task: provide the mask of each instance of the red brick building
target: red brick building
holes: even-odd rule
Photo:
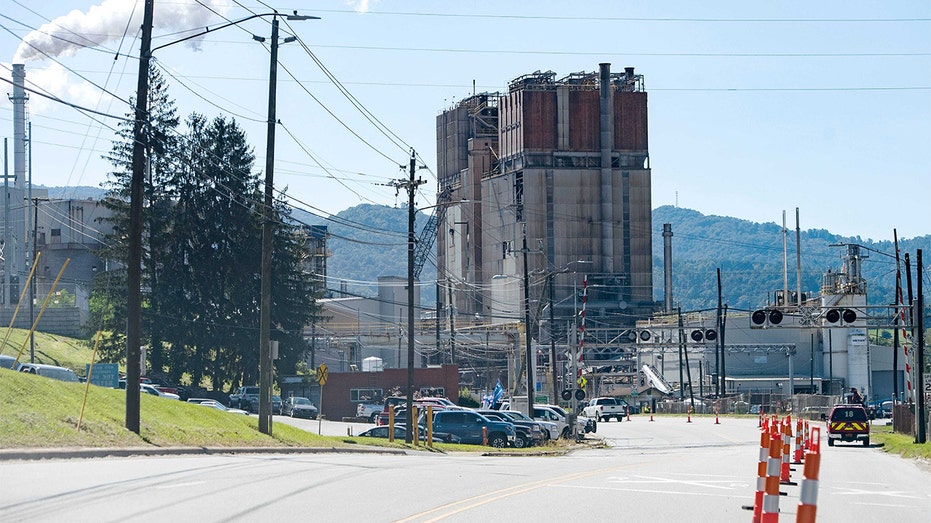
[[[380,402],[394,391],[399,390],[402,395],[407,394],[407,368],[400,369],[387,369],[377,372],[331,372],[323,389],[322,413],[327,419],[334,420],[355,416],[358,402]],[[415,393],[425,396],[443,396],[458,404],[459,386],[459,374],[457,365],[443,365],[439,367],[419,368],[413,369],[413,385]],[[290,392],[308,397],[319,407],[319,390],[301,392],[301,384],[293,384],[298,389],[291,391],[292,384],[282,384],[282,396],[287,397]]]

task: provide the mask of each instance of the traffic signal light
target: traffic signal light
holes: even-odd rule
[[[704,330],[700,329],[695,329],[690,334],[690,338],[695,342],[711,341],[715,341],[717,337],[717,332],[713,329],[708,329]]]
[[[750,328],[765,328],[769,326],[777,326],[781,324],[784,318],[783,313],[777,309],[765,309],[754,311],[750,317]]]
[[[840,310],[838,309],[830,309],[823,315],[827,323],[835,324],[842,320],[843,322],[848,324],[853,323],[857,320],[857,316],[856,311],[849,309]]]

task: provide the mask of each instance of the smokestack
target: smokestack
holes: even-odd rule
[[[611,84],[610,63],[600,63],[600,115],[601,169],[600,173],[601,197],[601,240],[602,272],[610,274],[614,273],[614,249],[613,234],[614,236],[612,167],[613,133],[613,90]]]
[[[671,313],[673,309],[672,282],[672,237],[673,235],[670,223],[663,224],[664,254],[664,274],[665,284],[664,291],[665,295],[664,308],[666,313]]]
[[[24,87],[25,83],[25,73],[24,64],[13,64],[12,76],[13,82],[13,93],[10,99],[13,105],[13,144],[14,166],[14,188],[23,189],[26,173],[26,157],[25,108],[27,97]]]

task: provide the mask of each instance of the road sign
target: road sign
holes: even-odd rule
[[[326,365],[327,364],[323,363],[318,366],[317,371],[317,378],[319,385],[324,386],[328,378],[328,370]]]
[[[86,363],[85,376],[90,375],[90,380],[91,384],[105,387],[118,388],[119,371],[117,363],[99,363],[94,365],[92,372],[90,365]]]
[[[579,387],[584,389],[585,388],[587,384],[587,379],[581,376],[580,376],[577,381]]]

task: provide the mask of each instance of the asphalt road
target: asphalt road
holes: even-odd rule
[[[0,462],[0,521],[311,521],[317,522],[540,521],[680,521],[747,522],[752,514],[741,507],[753,502],[759,445],[757,420],[700,418],[657,418],[654,423],[639,415],[630,422],[599,423],[598,434],[609,446],[550,457],[483,456],[476,453],[385,455],[381,454],[235,455],[143,457]],[[931,511],[931,472],[910,461],[887,455],[880,449],[854,445],[829,447],[823,443],[818,496],[818,522],[886,521],[895,522],[926,521]],[[782,485],[781,521],[794,521],[800,485]],[[323,421],[323,433],[345,434],[349,425]],[[794,482],[801,481],[802,464],[791,474]]]

